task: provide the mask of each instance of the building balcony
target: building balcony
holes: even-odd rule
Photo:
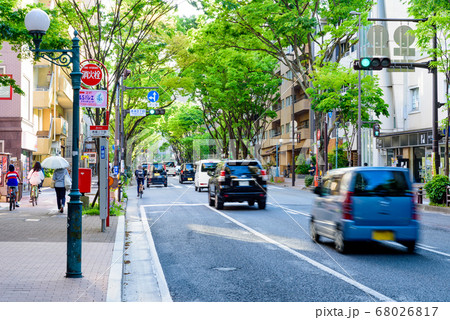
[[[54,119],[55,133],[57,135],[61,135],[67,137],[68,135],[68,122],[63,118],[56,118]]]
[[[310,101],[307,99],[303,99],[295,101],[294,106],[294,112],[297,113],[309,112],[310,108]]]
[[[297,129],[297,133],[301,134],[300,135],[300,140],[302,140],[309,139],[310,137],[310,128],[299,128],[301,129]]]
[[[51,148],[52,144],[52,139],[48,137],[38,136],[37,141],[37,151],[33,152],[33,155],[49,155],[50,153]]]
[[[72,108],[73,106],[73,91],[71,83],[67,80],[67,78],[61,75],[58,79],[58,88],[57,92],[58,102],[60,106],[67,109],[68,108]]]
[[[49,90],[45,90],[37,87],[33,93],[33,107],[37,109],[47,109],[51,107],[51,91]]]

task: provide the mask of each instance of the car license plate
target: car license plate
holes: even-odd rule
[[[188,181],[192,181],[192,178],[188,178]]]
[[[375,240],[380,240],[393,241],[395,240],[394,233],[391,231],[373,231],[372,234],[372,239]]]
[[[239,181],[239,186],[249,186],[249,181]]]
[[[155,173],[154,176],[159,176],[160,174],[159,173]]]

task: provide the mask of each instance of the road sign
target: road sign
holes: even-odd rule
[[[94,64],[87,64],[81,68],[82,76],[81,80],[85,85],[90,86],[94,86],[100,83],[102,79],[103,74],[101,68],[98,66]]]
[[[152,90],[152,91],[149,92],[147,97],[150,102],[157,102],[159,98],[159,95],[157,91]]]
[[[104,125],[100,125],[102,126],[90,126],[90,128],[91,136],[96,137],[105,137],[109,136],[109,131],[108,126]]]
[[[145,116],[146,114],[147,110],[143,109],[130,109],[130,116]]]
[[[159,102],[148,102],[148,108],[159,108]]]
[[[119,172],[119,167],[118,166],[114,166],[113,172],[116,176]]]

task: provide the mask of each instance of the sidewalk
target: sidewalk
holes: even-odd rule
[[[4,202],[0,203],[0,280],[0,302],[81,302],[106,301],[114,244],[119,217],[110,217],[110,226],[106,228],[106,232],[101,232],[101,221],[99,216],[82,216],[82,278],[74,279],[65,277],[66,270],[67,234],[67,203],[70,199],[67,194],[65,211],[61,214],[57,211],[55,190],[48,188],[43,188],[38,200],[38,205],[34,207],[29,202],[29,194],[25,193],[20,202],[20,207],[11,212]]]

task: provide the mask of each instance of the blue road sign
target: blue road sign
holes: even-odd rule
[[[118,166],[114,166],[114,171],[113,171],[115,175],[116,173],[116,176],[119,172],[119,167]]]
[[[154,102],[158,101],[159,97],[159,95],[157,91],[152,90],[152,91],[149,92],[147,97],[150,102]]]
[[[105,146],[101,146],[101,159],[105,159]]]
[[[328,115],[331,120],[333,113],[332,111],[331,111],[327,113],[329,114]]]

